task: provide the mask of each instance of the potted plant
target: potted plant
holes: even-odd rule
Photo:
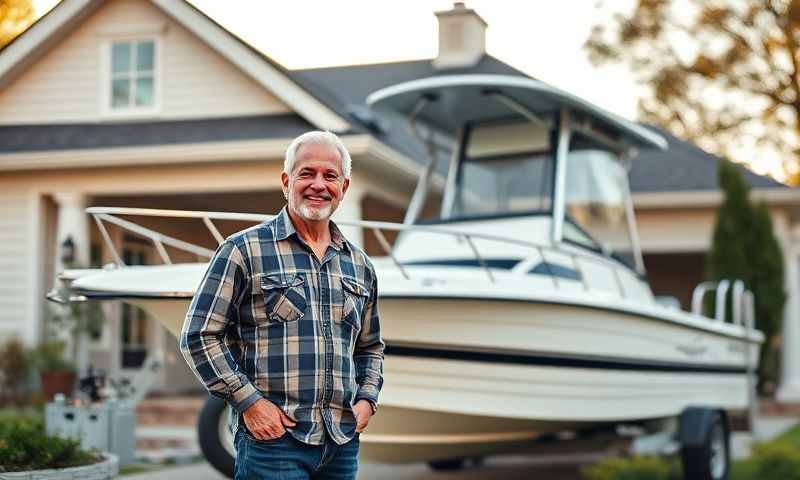
[[[87,373],[89,357],[89,338],[98,338],[104,321],[102,311],[97,303],[76,302],[59,305],[49,304],[46,310],[46,340],[32,352],[33,362],[39,372],[45,401],[51,401],[56,393],[63,393],[70,397],[76,382],[76,376]],[[68,289],[63,287],[61,295],[69,295]]]
[[[72,392],[76,379],[76,370],[74,364],[66,359],[64,355],[65,342],[51,340],[42,343],[32,351],[31,356],[32,363],[39,372],[43,394],[46,401],[51,401],[56,393],[62,393],[69,396]]]

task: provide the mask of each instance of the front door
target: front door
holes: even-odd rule
[[[150,336],[151,323],[146,312],[142,309],[124,302],[122,303],[120,336],[121,352],[121,369],[126,370],[137,369],[141,367],[148,352],[148,340]],[[122,251],[123,262],[128,266],[148,264],[148,254],[151,249],[150,245],[126,240]]]

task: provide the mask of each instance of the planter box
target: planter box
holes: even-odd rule
[[[75,480],[79,479],[92,480],[102,480],[115,478],[118,474],[119,468],[118,460],[115,455],[108,453],[103,453],[104,460],[98,463],[84,466],[59,469],[38,470],[25,472],[0,473],[0,480]]]
[[[47,404],[45,410],[45,422],[47,435],[55,435],[67,438],[78,438],[81,442],[81,447],[85,449],[94,449],[115,454],[120,465],[125,465],[134,461],[136,444],[135,435],[135,411],[132,405],[126,402],[109,401],[98,404],[90,404],[78,406],[67,405],[62,402],[52,402]]]

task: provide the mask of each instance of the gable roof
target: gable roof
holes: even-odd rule
[[[294,70],[288,70],[223,27],[185,0],[149,0],[290,105],[299,115],[289,114],[177,121],[161,121],[90,125],[43,125],[23,127],[0,127],[0,154],[29,151],[147,145],[266,138],[291,137],[313,127],[349,133],[366,133],[418,163],[425,158],[424,148],[403,126],[391,125],[386,129],[375,129],[359,111],[364,112],[366,95],[390,85],[431,76],[462,74],[495,74],[530,77],[525,73],[487,54],[472,67],[440,70],[433,67],[432,59]],[[645,125],[668,139],[669,147],[666,151],[644,150],[633,160],[630,175],[631,190],[636,193],[707,191],[718,191],[717,168],[719,158],[654,126]],[[36,52],[45,49],[102,4],[102,0],[64,0],[0,52],[0,87],[14,68],[35,60]],[[740,166],[746,181],[753,188],[784,189],[791,188]]]
[[[340,132],[348,131],[351,124],[309,92],[295,83],[284,68],[276,62],[250,46],[185,0],[148,0],[154,5],[203,41],[214,50],[275,95],[312,124],[319,128]],[[6,84],[64,36],[70,32],[85,18],[104,4],[103,0],[62,0],[59,4],[32,25],[0,51],[0,87]]]

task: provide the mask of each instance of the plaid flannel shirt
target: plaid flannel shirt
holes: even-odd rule
[[[331,221],[331,243],[321,262],[297,233],[285,207],[274,219],[229,236],[218,248],[191,302],[181,333],[180,346],[186,361],[211,394],[226,399],[240,414],[259,398],[266,398],[284,411],[298,425],[287,429],[297,439],[308,444],[321,445],[326,430],[339,445],[355,436],[356,421],[351,407],[362,398],[376,404],[383,380],[383,342],[381,338],[377,298],[377,280],[373,266],[365,253],[348,242]]]

